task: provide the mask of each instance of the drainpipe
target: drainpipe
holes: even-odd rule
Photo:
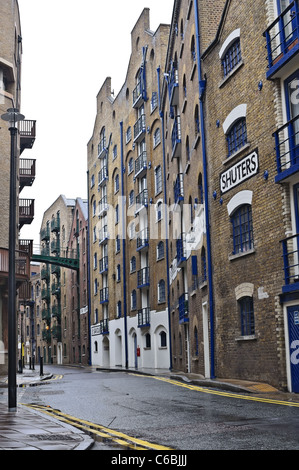
[[[170,290],[169,267],[169,254],[168,231],[168,218],[169,217],[165,216],[165,226],[166,248],[166,254],[167,276],[167,298],[168,312],[169,334],[169,343],[170,361],[170,365],[169,369],[172,370],[172,350],[171,329],[170,306]],[[165,149],[164,126],[164,114],[161,108],[160,83],[160,67],[157,68],[158,84],[159,113],[161,121],[162,131],[162,137],[163,159],[163,166],[164,190],[164,194],[165,206],[167,203],[166,177],[166,168]]]
[[[125,366],[128,370],[128,357],[127,324],[127,306],[126,283],[126,243],[125,245],[126,237],[125,214],[125,207],[124,184],[124,171],[125,171],[123,155],[123,123],[121,120],[120,124],[121,144],[121,183],[122,205],[122,231],[123,261],[123,282],[124,314],[124,318],[125,340]]]
[[[92,365],[91,352],[92,345],[91,342],[91,297],[90,292],[91,294],[90,283],[90,238],[89,240],[90,232],[90,206],[89,201],[90,203],[89,196],[90,196],[89,191],[89,171],[87,171],[87,181],[88,203],[88,217],[87,232],[88,230],[87,237],[87,270],[88,292],[88,323],[89,345],[89,365]]]
[[[197,63],[198,71],[199,93],[200,109],[201,131],[201,137],[203,161],[204,183],[205,212],[206,226],[207,251],[208,271],[209,293],[210,324],[210,353],[211,361],[210,370],[211,378],[215,378],[214,365],[214,308],[213,285],[212,267],[211,246],[210,234],[209,213],[208,186],[207,163],[206,144],[204,119],[203,98],[206,86],[206,81],[202,79],[201,55],[200,48],[199,14],[198,3],[196,0],[194,3],[196,35]]]

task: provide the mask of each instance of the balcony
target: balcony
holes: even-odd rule
[[[184,200],[184,175],[183,173],[179,173],[176,180],[174,184],[174,200],[176,204]]]
[[[141,251],[149,247],[149,228],[145,228],[137,234],[137,242],[136,240],[137,247],[137,251]]]
[[[19,181],[20,187],[19,191],[21,192],[24,187],[27,186],[32,186],[33,183],[35,179],[36,173],[36,160],[30,159],[20,159],[19,162]]]
[[[181,238],[177,239],[176,243],[177,253],[176,257],[177,259],[177,265],[178,267],[182,267],[186,263],[187,257],[186,241],[186,237],[185,233],[182,233]]]
[[[41,273],[41,279],[47,281],[49,281],[50,277],[50,275],[49,266],[44,267],[46,268],[42,268]]]
[[[51,329],[52,338],[57,340],[59,343],[61,340],[61,325],[54,325]]]
[[[110,302],[109,301],[109,291],[108,287],[106,287],[100,290],[100,303],[103,304]]]
[[[108,179],[108,169],[105,165],[100,171],[99,173],[98,180],[98,188],[100,188]]]
[[[284,279],[285,283],[282,289],[283,293],[288,293],[296,291],[299,291],[299,234],[296,234],[281,241],[283,253],[284,271]]]
[[[107,243],[109,236],[108,231],[108,227],[106,224],[99,232],[99,245],[101,245],[105,243]]]
[[[49,328],[45,328],[42,332],[42,340],[47,342],[48,343],[52,342],[51,341],[51,330]]]
[[[178,106],[179,104],[179,89],[178,72],[177,68],[173,65],[173,66],[170,73],[169,90],[169,94],[170,106]]]
[[[58,238],[57,240],[53,240],[51,243],[51,253],[55,253],[57,256],[60,252],[60,241]]]
[[[31,259],[33,252],[33,240],[23,239],[19,239],[19,250],[20,252],[24,252],[28,254]]]
[[[102,258],[99,262],[99,273],[102,274],[108,272],[108,256],[106,256]]]
[[[44,301],[48,302],[50,301],[50,291],[49,287],[45,287],[47,288],[42,288],[41,294],[42,300],[46,300]]]
[[[26,224],[31,224],[34,218],[34,202],[36,202],[32,199],[19,199],[19,221],[20,229]]]
[[[145,189],[139,193],[136,197],[136,208],[135,213],[139,212],[139,211],[145,207],[148,207],[148,191],[149,190]]]
[[[139,80],[136,86],[133,91],[133,108],[138,108],[144,101],[144,89],[143,80]]]
[[[34,120],[22,120],[24,121],[20,121],[19,125],[20,139],[20,153],[21,153],[26,149],[30,149],[32,148],[35,141],[36,135],[36,121]]]
[[[16,249],[15,260],[16,264],[16,268],[15,272],[17,285],[21,283],[30,279],[30,259],[28,253]],[[9,250],[4,248],[0,248],[0,276],[8,279],[9,267]]]
[[[57,297],[60,297],[61,293],[61,289],[60,284],[59,282],[54,282],[53,284],[52,282],[51,289],[51,293]]]
[[[51,316],[50,311],[48,307],[44,307],[42,310],[42,320],[47,322],[49,325],[51,321]]]
[[[100,330],[100,334],[109,334],[109,319],[106,318],[106,319],[101,320],[99,323]]]
[[[54,274],[59,277],[61,272],[61,270],[60,266],[55,265],[51,265],[51,273]]]
[[[40,235],[41,241],[46,241],[50,239],[50,233],[49,226],[48,226],[45,228],[41,229]]]
[[[188,293],[183,293],[179,298],[179,307],[178,305],[179,313],[179,323],[185,323],[189,322],[189,310]]]
[[[290,4],[275,20],[264,33],[267,42],[268,64],[267,78],[272,79],[281,77],[283,73],[283,68],[286,64],[290,65],[290,62],[294,63],[298,61],[299,41],[299,0],[293,0]]]
[[[59,232],[60,230],[60,217],[58,213],[57,216],[52,218],[51,223],[51,232]]]
[[[106,156],[107,152],[106,143],[106,139],[104,135],[101,139],[99,144],[98,145],[98,158],[104,158]]]
[[[274,180],[278,183],[299,171],[299,115],[298,115],[276,131],[273,135],[275,138],[276,157],[277,167],[277,174]]]
[[[57,304],[56,304],[52,306],[52,317],[54,317],[60,319],[61,317],[61,305]]]
[[[181,133],[180,116],[176,116],[174,121],[174,125],[173,126],[171,140],[172,138],[172,159],[180,157],[181,153]]]
[[[139,310],[138,311],[138,327],[149,327],[150,325],[150,309],[151,308],[147,307]]]
[[[150,286],[150,279],[149,272],[150,274],[150,269],[149,267],[145,267],[137,272],[137,288],[139,289],[146,288]]]
[[[138,142],[142,140],[144,137],[146,131],[145,118],[145,114],[142,114],[139,119],[138,119],[134,125],[134,142]]]
[[[147,170],[147,152],[145,151],[143,151],[138,157],[135,161],[135,177],[143,177]]]
[[[108,208],[107,195],[106,195],[100,200],[99,205],[99,211],[98,215],[99,217],[104,215],[107,212]]]

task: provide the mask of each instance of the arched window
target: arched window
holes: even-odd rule
[[[230,156],[244,146],[247,142],[247,133],[246,118],[242,118],[235,122],[235,123],[231,128],[227,135],[227,143],[228,157]]]
[[[157,246],[157,260],[160,260],[164,258],[164,245],[163,241],[160,241]]]
[[[225,77],[235,68],[237,64],[241,62],[242,59],[241,52],[240,37],[233,42],[227,50],[222,59],[222,64],[224,77]]]
[[[160,303],[165,302],[166,297],[165,288],[165,282],[164,280],[160,280],[158,284],[158,302]]]
[[[133,290],[131,293],[131,310],[136,310],[137,306],[137,299],[136,290]]]
[[[154,140],[153,145],[154,143],[154,149],[161,141],[161,137],[160,128],[157,128],[154,134]]]
[[[199,204],[203,204],[204,203],[203,188],[202,174],[200,172],[198,179],[198,200]]]
[[[253,234],[252,217],[252,207],[248,204],[244,204],[239,207],[235,210],[231,216],[231,220],[233,229],[233,254],[237,254],[243,252],[251,250],[254,246]]]
[[[132,206],[134,203],[134,190],[131,190],[129,196],[129,206]]]
[[[194,332],[194,355],[197,356],[198,356],[199,352],[198,347],[198,333],[197,328],[195,325]]]
[[[131,273],[136,271],[136,258],[134,255],[131,259],[130,264],[130,271]]]
[[[119,175],[117,174],[115,178],[115,193],[119,191]]]
[[[253,298],[248,296],[244,297],[243,297],[238,300],[241,324],[241,335],[243,336],[254,335],[255,333],[254,309],[253,304]]]
[[[160,346],[162,347],[166,347],[167,345],[167,337],[165,332],[163,330],[160,334]]]

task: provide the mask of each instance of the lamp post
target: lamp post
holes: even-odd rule
[[[25,118],[16,108],[9,108],[6,113],[1,116],[2,120],[9,122],[9,129],[11,137],[10,162],[10,187],[9,210],[9,266],[8,289],[8,410],[14,413],[17,409],[16,364],[16,279],[15,266],[16,258],[15,254],[16,250],[16,181],[17,177],[16,172],[16,147],[17,123]]]

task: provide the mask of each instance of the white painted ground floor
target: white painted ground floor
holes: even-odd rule
[[[138,316],[130,317],[126,318],[127,328],[125,328],[125,318],[123,317],[109,321],[109,334],[100,334],[100,324],[91,325],[91,357],[92,365],[97,365],[101,367],[126,367],[126,363],[129,368],[143,368],[168,369],[170,365],[169,331],[168,322],[168,315],[167,310],[160,312],[150,311],[150,325],[145,327],[138,327]]]

